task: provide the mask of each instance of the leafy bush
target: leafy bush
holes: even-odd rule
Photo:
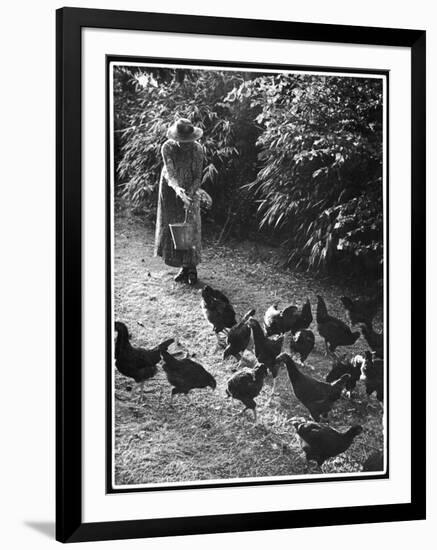
[[[382,155],[382,81],[378,79],[292,74],[266,74],[226,71],[117,67],[115,71],[116,180],[123,196],[133,205],[154,209],[162,164],[160,150],[168,127],[177,117],[185,117],[204,129],[203,144],[206,158],[202,182],[215,201],[209,219],[217,225],[217,237],[220,241],[232,235],[244,238],[252,229],[280,240],[288,255],[289,262],[311,268],[324,268],[346,264],[372,271],[381,267],[383,234]]]
[[[263,108],[255,120],[265,128],[258,140],[260,165],[257,177],[247,188],[259,201],[260,227],[270,226],[282,237],[289,254],[289,260],[314,267],[329,266],[334,260],[366,257],[374,267],[382,260],[382,82],[376,79],[281,74],[258,78],[241,86],[241,92]]]

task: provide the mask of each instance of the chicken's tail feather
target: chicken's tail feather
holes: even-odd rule
[[[347,373],[345,374],[344,374],[337,380],[332,383],[331,386],[335,388],[341,388],[350,380],[351,376],[351,375]]]
[[[361,335],[360,332],[354,332],[353,335],[354,339],[354,343],[358,340]]]
[[[169,362],[176,361],[176,359],[165,349],[160,349],[159,352],[162,359],[164,361],[167,363]]]
[[[247,320],[255,315],[256,311],[255,309],[252,309],[249,311],[243,316],[242,321],[242,322],[246,322]]]
[[[318,301],[317,306],[316,314],[317,322],[320,323],[325,321],[328,317],[328,312],[326,304],[322,296],[317,296]]]
[[[171,344],[173,344],[175,340],[174,341],[173,337],[162,342],[157,346],[156,346],[155,350],[160,351],[167,351],[167,350]]]

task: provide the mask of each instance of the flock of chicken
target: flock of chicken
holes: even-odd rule
[[[265,313],[262,326],[255,316],[255,310],[249,310],[238,323],[233,306],[223,293],[206,285],[201,291],[201,305],[205,318],[212,327],[221,345],[221,334],[226,339],[223,360],[231,356],[239,360],[239,367],[227,382],[226,394],[244,404],[243,412],[250,408],[257,423],[255,398],[260,394],[267,374],[273,377],[272,389],[267,405],[275,391],[275,382],[281,367],[285,366],[295,395],[308,411],[314,421],[297,422],[293,423],[309,465],[310,461],[316,461],[319,468],[328,459],[346,451],[363,428],[356,424],[343,433],[326,424],[329,413],[344,391],[350,398],[359,380],[364,382],[367,395],[375,393],[378,400],[383,401],[384,391],[383,334],[374,331],[373,320],[377,312],[378,299],[352,299],[345,297],[341,299],[352,325],[358,326],[361,332],[353,332],[348,325],[336,317],[329,315],[324,299],[318,295],[316,319],[318,333],[325,340],[326,354],[332,359],[332,367],[325,381],[318,380],[306,372],[305,362],[315,346],[315,335],[309,328],[313,320],[311,305],[308,299],[301,309],[293,305],[281,310],[272,305]],[[216,388],[216,380],[205,368],[186,354],[181,358],[167,350],[175,340],[169,338],[151,350],[130,345],[128,329],[124,323],[116,322],[115,364],[119,372],[137,382],[141,388],[139,400],[143,399],[144,382],[156,374],[160,362],[172,388],[171,401],[176,394],[188,394],[193,388]],[[354,344],[362,333],[370,349],[363,354],[348,358],[336,356],[336,348]],[[383,469],[383,453],[378,451],[369,457],[363,466],[363,471],[378,471]],[[253,348],[253,361],[249,367],[242,357],[249,348]]]

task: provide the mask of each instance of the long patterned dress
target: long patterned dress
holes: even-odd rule
[[[180,143],[169,139],[163,145],[161,151],[164,163],[160,178],[155,240],[155,255],[162,257],[166,264],[175,267],[183,267],[195,266],[201,262],[201,225],[200,200],[197,192],[201,184],[204,155],[202,147],[198,142]],[[194,239],[193,248],[187,251],[175,250],[168,224],[185,222],[185,206],[174,190],[177,186],[181,186],[192,200],[188,209],[187,222],[194,226]]]

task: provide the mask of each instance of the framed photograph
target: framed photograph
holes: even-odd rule
[[[425,31],[66,8],[57,11],[57,540],[69,542],[421,519],[425,519],[425,333],[419,321],[425,319]]]

